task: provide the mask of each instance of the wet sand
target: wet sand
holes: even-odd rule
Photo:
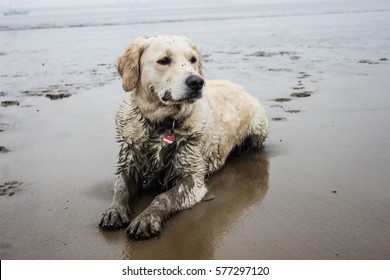
[[[8,62],[21,55],[23,61],[32,56],[42,66],[32,65],[23,73],[22,60],[1,71],[0,120],[0,259],[390,259],[390,152],[388,148],[390,115],[390,80],[389,11],[357,13],[323,14],[287,17],[210,20],[184,26],[176,23],[142,24],[135,30],[126,25],[42,30],[13,31],[13,37],[4,30],[0,35],[7,43],[0,51],[0,62]],[[208,186],[215,197],[175,216],[165,223],[161,237],[146,241],[133,241],[126,238],[125,231],[101,232],[98,227],[100,216],[111,202],[118,145],[115,141],[114,114],[125,96],[113,64],[116,57],[135,35],[150,33],[177,33],[190,35],[201,47],[207,77],[229,79],[244,85],[247,90],[262,101],[270,121],[270,133],[263,150],[253,155],[230,159],[222,170],[208,180]],[[70,39],[79,43],[79,53],[67,53],[67,58],[58,58],[64,67],[55,66],[56,58]],[[134,215],[141,213],[156,193],[144,193],[133,207]],[[19,43],[27,37],[36,43],[23,47]],[[90,50],[94,45],[94,55],[80,61]],[[46,79],[44,67],[52,67]],[[57,41],[53,42],[48,38],[55,33]],[[108,42],[98,44],[102,37]],[[88,35],[88,43],[81,40]]]

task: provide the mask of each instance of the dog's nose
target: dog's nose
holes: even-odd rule
[[[197,91],[201,90],[204,84],[204,80],[200,76],[196,75],[190,75],[186,80],[186,85],[191,89],[195,91]]]

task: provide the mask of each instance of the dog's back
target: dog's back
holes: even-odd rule
[[[212,124],[209,133],[213,134],[210,144],[209,154],[206,155],[209,162],[209,172],[212,173],[221,168],[228,156],[234,148],[244,144],[250,146],[246,148],[256,149],[260,147],[267,135],[268,129],[268,122],[261,104],[252,96],[247,93],[244,88],[236,84],[226,80],[207,80],[205,90],[205,98],[209,104],[211,120]]]

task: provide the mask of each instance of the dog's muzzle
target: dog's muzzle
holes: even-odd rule
[[[186,86],[187,86],[186,99],[197,99],[201,97],[202,97],[202,89],[204,85],[204,81],[203,78],[197,75],[192,75],[188,76],[185,82]]]

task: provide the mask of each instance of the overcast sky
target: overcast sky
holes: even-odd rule
[[[308,2],[312,3],[319,2],[348,2],[352,4],[363,3],[383,3],[388,4],[389,0],[0,0],[0,8],[4,9],[9,8],[11,1],[14,8],[27,8],[50,7],[60,7],[83,6],[97,6],[101,5],[124,4],[128,3],[147,4],[152,3],[153,6],[161,6],[169,4],[183,4],[187,3],[192,4],[197,4],[222,5],[225,3],[250,3],[267,4],[290,3],[303,3]]]
[[[91,5],[108,4],[124,2],[128,2],[125,0],[121,1],[121,0],[69,0],[0,0],[0,6],[5,7],[3,6],[9,7],[11,2],[14,7],[21,7],[25,8],[38,7],[51,7],[70,6]]]
[[[128,3],[145,3],[152,2],[163,5],[168,2],[172,4],[174,2],[182,4],[187,2],[196,4],[197,3],[206,3],[211,4],[216,3],[221,4],[225,2],[236,2],[241,3],[245,2],[260,3],[302,2],[320,2],[333,1],[331,0],[226,0],[228,1],[220,0],[159,0],[161,1],[155,0],[0,0],[0,7],[9,7],[11,1],[13,6],[13,7],[20,8],[52,7],[63,7],[76,6],[103,5],[107,4]]]

